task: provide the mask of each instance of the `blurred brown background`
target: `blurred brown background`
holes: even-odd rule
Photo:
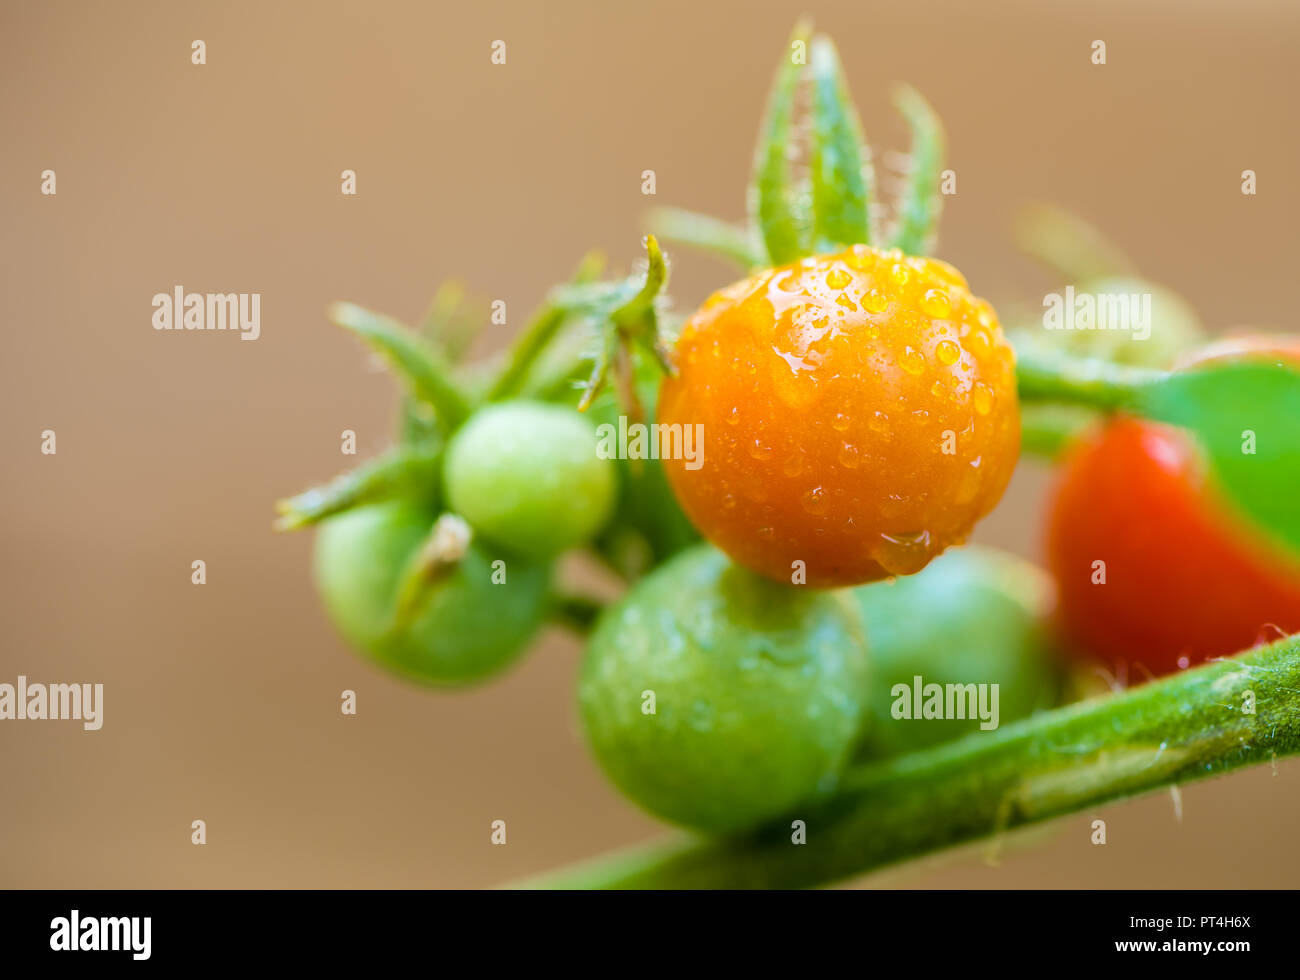
[[[577,645],[554,634],[502,683],[450,697],[409,688],[351,655],[326,625],[308,578],[309,537],[271,534],[271,501],[355,462],[339,455],[340,430],[354,428],[365,456],[388,443],[395,388],[321,311],[342,297],[412,320],[443,277],[509,303],[512,325],[594,245],[623,267],[637,255],[645,210],[640,171],[656,169],[659,201],[740,217],[753,138],[770,75],[800,8],[786,3],[592,3],[7,3],[0,14],[1,245],[6,317],[0,408],[5,500],[0,523],[0,680],[104,682],[105,728],[90,734],[71,721],[0,725],[0,884],[12,886],[489,886],[664,832],[607,787],[577,738],[572,697]],[[1025,201],[1052,199],[1094,220],[1124,245],[1148,275],[1183,290],[1210,325],[1290,324],[1300,143],[1293,121],[1300,8],[1289,2],[894,3],[840,2],[803,5],[839,43],[868,133],[879,149],[903,143],[886,86],[907,79],[927,94],[947,121],[959,194],[948,200],[940,249],[992,301],[1042,294],[1047,280],[1010,246],[1010,216]],[[862,880],[886,886],[1294,886],[1300,883],[1300,765],[1289,762],[1186,788],[1181,825],[1166,794],[1107,809],[1109,846],[1088,844],[1090,812],[1062,821],[988,865],[978,848]],[[262,292],[262,338],[153,331],[150,297],[177,284],[190,290]],[[981,538],[1036,555],[1045,472],[1026,465]],[[676,254],[672,293],[687,308],[731,273],[685,250]],[[359,716],[339,715],[341,689],[358,690]],[[508,820],[509,845],[489,845],[489,822]],[[339,172],[357,170],[359,196],[340,196]],[[1244,168],[1259,172],[1258,198],[1238,193]],[[1091,40],[1108,41],[1108,65],[1089,64]],[[57,170],[58,196],[39,194],[43,169]],[[208,845],[190,845],[190,822],[207,820]],[[492,40],[508,42],[507,66],[488,63]],[[207,560],[208,585],[189,584],[193,559]],[[57,430],[58,455],[39,454],[44,428]],[[191,40],[207,42],[207,66],[190,65]]]

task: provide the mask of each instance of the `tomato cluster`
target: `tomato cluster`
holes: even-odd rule
[[[1160,293],[1158,343],[1138,352],[1106,337],[1066,341],[1055,352],[1083,370],[1025,368],[1039,340],[1019,342],[1020,366],[994,311],[952,266],[928,255],[936,218],[943,131],[920,95],[905,92],[900,104],[913,131],[913,166],[890,236],[880,237],[870,202],[870,166],[830,41],[813,41],[809,127],[792,126],[800,68],[782,62],[756,161],[750,229],[686,222],[687,233],[744,262],[751,272],[709,298],[671,339],[660,323],[667,264],[652,236],[643,274],[604,284],[583,273],[557,292],[500,363],[463,368],[447,336],[437,342],[354,306],[336,307],[339,319],[389,360],[408,386],[400,447],[336,482],[286,503],[287,527],[319,522],[314,578],[332,622],[348,642],[379,663],[421,683],[457,686],[490,677],[519,658],[548,619],[591,630],[577,686],[582,733],[611,781],[651,814],[717,835],[739,833],[825,801],[853,767],[964,735],[978,736],[990,718],[898,714],[899,689],[996,690],[994,727],[1060,702],[1064,688],[1054,653],[1061,644],[1127,671],[1130,682],[1239,650],[1274,632],[1300,630],[1300,557],[1245,514],[1215,475],[1195,425],[1152,421],[1169,373],[1149,373],[1148,355],[1167,359],[1201,328],[1177,297]],[[952,551],[1001,500],[1031,426],[1021,402],[1060,394],[1066,409],[1108,413],[1072,449],[1062,466],[1046,538],[1051,576],[1018,559],[975,546]],[[597,425],[621,428],[627,416],[670,432],[703,431],[703,443],[691,458],[629,459],[602,450]],[[627,580],[626,594],[601,612],[595,599],[568,594],[556,559],[578,549]],[[1184,373],[1243,356],[1300,362],[1300,344],[1258,338],[1206,349],[1178,365]],[[795,186],[787,142],[810,133],[808,186]],[[584,384],[565,356],[575,335],[596,351]],[[1090,272],[1094,288],[1125,289],[1134,280]],[[572,384],[586,389],[578,412]]]

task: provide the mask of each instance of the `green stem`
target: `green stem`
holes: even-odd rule
[[[488,390],[487,399],[491,401],[503,400],[517,395],[530,370],[537,359],[555,339],[572,311],[569,305],[553,298],[533,318],[509,349],[504,366]],[[584,256],[570,284],[581,285],[594,281],[604,267],[604,256],[594,251]]]
[[[558,592],[551,597],[550,618],[557,623],[566,627],[581,636],[586,636],[605,607],[605,603],[593,597],[572,593]]]
[[[424,493],[432,496],[438,483],[442,457],[440,448],[403,446],[377,457],[321,486],[277,502],[276,509],[279,516],[274,528],[284,531],[300,529],[352,508],[403,495]]]
[[[1062,354],[1022,349],[1017,352],[1017,375],[1019,394],[1022,401],[1055,401],[1087,406],[1105,411],[1136,410],[1150,389],[1168,376],[1166,372],[1122,365],[1098,359],[1073,357]]]
[[[666,207],[657,209],[650,215],[650,222],[658,235],[666,240],[691,246],[727,259],[747,271],[761,266],[764,261],[761,251],[748,231],[716,218],[683,209]]]
[[[976,733],[940,747],[849,770],[831,801],[790,815],[806,823],[806,844],[793,845],[788,822],[740,839],[659,845],[597,861],[525,884],[553,888],[790,888],[823,885],[915,856],[1097,806],[1116,799],[1237,769],[1300,751],[1300,635],[1120,693],[1043,713],[990,733]]]
[[[450,433],[467,417],[471,409],[470,400],[455,379],[451,366],[441,353],[410,328],[391,318],[349,303],[333,303],[327,311],[331,321],[353,333],[386,360],[407,385],[412,395],[431,405],[436,413],[438,424],[444,434]]]
[[[547,304],[532,320],[511,348],[504,367],[488,391],[487,400],[494,401],[509,398],[517,391],[536,358],[551,342],[567,319],[567,309],[555,304]]]
[[[1099,414],[1084,406],[1053,403],[1024,404],[1021,411],[1021,453],[1052,460],[1059,459],[1074,441],[1096,424]]]

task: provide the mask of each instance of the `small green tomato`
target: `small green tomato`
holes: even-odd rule
[[[722,834],[753,827],[831,792],[859,734],[867,657],[857,612],[846,595],[771,583],[733,564],[712,546],[702,545],[688,549],[641,580],[600,619],[590,639],[581,670],[578,701],[586,739],[610,779],[637,804],[666,821]]]
[[[870,640],[873,690],[867,701],[870,723],[859,755],[875,759],[924,748],[980,729],[981,718],[896,718],[895,704],[915,715],[915,677],[924,685],[973,684],[997,685],[999,726],[1056,704],[1058,685],[1048,622],[1055,590],[1046,572],[1014,555],[972,545],[948,551],[920,573],[887,582],[858,587],[849,591],[859,604]],[[905,706],[898,701],[900,694],[909,701]],[[986,704],[991,709],[991,686]]]
[[[443,480],[451,509],[465,518],[477,532],[515,553],[541,559],[582,543],[601,528],[610,516],[616,494],[616,472],[612,461],[599,456],[596,428],[573,409],[540,402],[514,401],[487,406],[475,414],[454,436],[447,450]]]
[[[543,616],[548,580],[545,567],[511,558],[504,567],[505,582],[493,584],[493,557],[473,543],[455,570],[432,586],[432,593],[408,625],[394,630],[394,616],[400,579],[408,562],[429,534],[435,515],[418,505],[401,501],[363,507],[327,520],[316,536],[314,563],[315,580],[330,620],[348,642],[380,663],[412,679],[431,684],[461,684],[481,679],[505,667],[521,654],[540,625]]]

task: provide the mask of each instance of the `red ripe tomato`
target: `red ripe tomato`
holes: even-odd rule
[[[1126,669],[1130,681],[1142,680],[1145,671],[1158,676],[1212,657],[1231,654],[1282,633],[1300,632],[1300,561],[1266,541],[1234,515],[1209,484],[1195,446],[1181,430],[1121,417],[1079,446],[1066,461],[1051,511],[1047,542],[1049,566],[1059,585],[1059,614],[1065,635],[1086,654]]]

